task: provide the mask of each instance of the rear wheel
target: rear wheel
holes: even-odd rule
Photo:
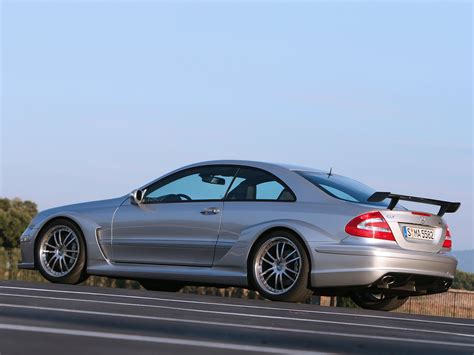
[[[292,233],[285,231],[274,231],[259,240],[254,249],[249,267],[251,267],[250,276],[251,282],[259,293],[265,298],[276,301],[295,302],[302,302],[312,295],[312,291],[308,289],[308,279],[310,268],[310,262],[304,247],[297,237]]]
[[[393,296],[388,296],[381,292],[371,291],[361,291],[353,294],[351,298],[358,306],[365,309],[385,311],[391,311],[396,309],[400,307],[408,301],[408,297]]]
[[[141,279],[143,280],[139,280],[139,282],[142,286],[144,288],[147,290],[154,291],[177,292],[182,289],[184,285],[178,282],[172,281],[167,281],[148,279]]]
[[[52,282],[58,283],[75,284],[82,282],[87,278],[86,269],[86,249],[83,236],[81,230],[71,221],[64,219],[58,219],[46,225],[39,236],[36,248],[36,264],[43,277]]]

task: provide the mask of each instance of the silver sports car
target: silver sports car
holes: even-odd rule
[[[44,277],[52,282],[76,284],[85,280],[90,274],[139,280],[145,289],[175,291],[186,285],[234,286],[254,289],[269,300],[299,302],[313,294],[351,296],[355,303],[364,308],[383,310],[392,310],[400,306],[411,296],[444,292],[450,287],[458,261],[449,254],[452,242],[449,230],[441,215],[457,211],[461,203],[455,203],[375,191],[366,185],[340,175],[304,167],[248,161],[214,161],[190,165],[172,172],[122,197],[61,207],[43,211],[36,216],[21,237],[22,261],[19,268],[39,270]],[[408,210],[397,203],[401,200],[439,205],[438,215]]]

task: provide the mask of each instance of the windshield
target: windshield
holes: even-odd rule
[[[351,202],[387,207],[389,203],[385,201],[379,202],[368,202],[367,200],[376,190],[373,189],[357,181],[338,175],[328,175],[327,173],[323,173],[303,171],[294,171],[303,177],[320,189],[329,195],[338,199]]]

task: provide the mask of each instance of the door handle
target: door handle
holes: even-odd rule
[[[219,213],[220,213],[221,210],[219,208],[213,207],[209,207],[211,208],[207,208],[201,211],[200,213],[204,215],[215,215]]]

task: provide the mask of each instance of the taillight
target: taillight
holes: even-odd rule
[[[423,212],[412,211],[411,213],[414,215],[425,216],[433,216],[429,213]]]
[[[380,212],[374,211],[357,216],[348,223],[345,228],[345,232],[353,236],[389,240],[396,240],[388,224]]]
[[[450,230],[448,226],[446,226],[446,232],[445,239],[443,243],[443,248],[451,249],[452,247],[452,243],[451,234]]]

